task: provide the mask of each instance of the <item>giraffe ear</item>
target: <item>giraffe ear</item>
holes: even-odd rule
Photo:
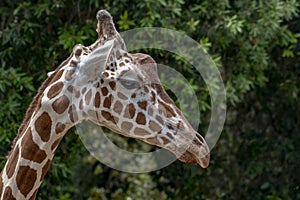
[[[108,61],[109,57],[113,50],[117,45],[116,46],[117,42],[115,38],[104,43],[103,45],[99,46],[95,49],[87,56],[80,61],[79,65],[78,78],[77,80],[79,84],[82,83],[86,83],[87,81],[94,80],[99,74],[105,70],[105,67]]]

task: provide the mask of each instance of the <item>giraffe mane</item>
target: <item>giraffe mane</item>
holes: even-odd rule
[[[26,112],[25,116],[18,130],[18,133],[14,140],[12,146],[11,144],[11,149],[14,149],[15,145],[19,138],[23,135],[26,128],[32,116],[38,105],[39,101],[40,97],[41,98],[44,91],[49,84],[50,83],[51,83],[54,78],[59,70],[70,60],[73,55],[73,52],[68,58],[59,65],[51,74],[42,84],[39,88],[37,93],[34,97]],[[11,151],[10,151],[7,157],[9,157],[11,153]]]

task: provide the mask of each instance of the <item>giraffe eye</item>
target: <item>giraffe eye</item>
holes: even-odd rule
[[[139,82],[134,80],[124,79],[120,79],[120,83],[123,84],[121,85],[127,89],[134,89],[139,87]]]

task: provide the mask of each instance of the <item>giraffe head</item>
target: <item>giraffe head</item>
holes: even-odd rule
[[[106,10],[100,10],[97,14],[98,25],[97,29],[98,35],[97,41],[88,47],[81,45],[76,45],[73,50],[72,54],[62,69],[67,93],[72,96],[71,100],[72,104],[72,112],[70,116],[72,122],[81,121],[78,119],[85,119],[90,120],[99,125],[107,127],[117,133],[130,137],[139,139],[151,144],[168,149],[176,155],[179,160],[191,164],[198,164],[203,167],[207,167],[209,162],[209,149],[203,137],[193,129],[182,113],[164,90],[157,73],[157,67],[155,62],[149,55],[143,54],[131,54],[127,52],[125,44],[115,28],[111,15]]]

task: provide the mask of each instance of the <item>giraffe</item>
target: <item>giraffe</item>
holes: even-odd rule
[[[155,61],[148,55],[139,53],[131,54],[127,51],[123,40],[115,28],[112,17],[106,10],[99,10],[96,16],[98,22],[97,27],[98,38],[91,46],[75,45],[71,54],[54,72],[50,72],[29,107],[15,139],[5,165],[0,175],[0,199],[35,199],[39,187],[49,168],[56,149],[61,140],[71,127],[85,120],[89,120],[100,126],[104,126],[118,133],[128,137],[136,138],[150,144],[165,148],[173,152],[180,161],[190,164],[198,164],[205,169],[208,165],[210,157],[209,148],[202,136],[194,130],[178,108],[164,90],[158,78]]]

